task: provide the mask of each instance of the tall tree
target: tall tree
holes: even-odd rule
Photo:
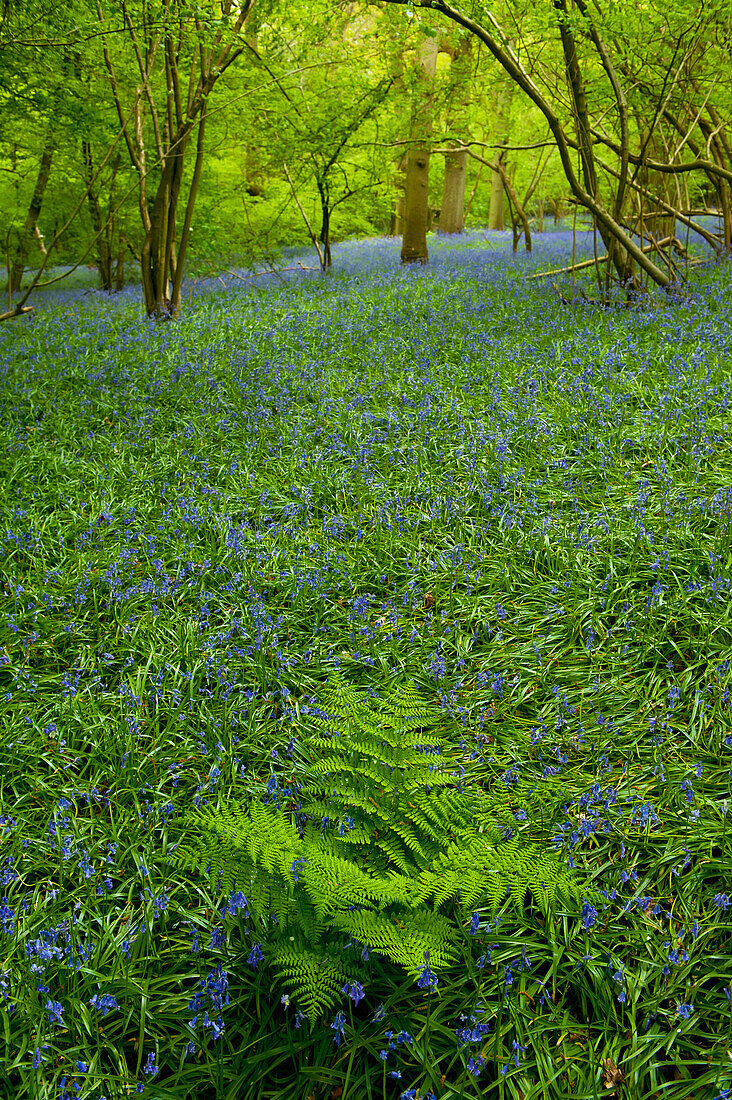
[[[144,300],[147,315],[158,319],[175,316],[180,309],[182,277],[204,157],[206,120],[210,95],[225,72],[246,49],[245,28],[254,0],[211,0],[193,7],[183,0],[109,0],[105,11],[100,0],[96,0],[100,29],[108,31],[112,16],[123,29],[127,68],[113,54],[104,35],[102,50],[109,86],[131,162],[139,177],[139,209],[143,232],[140,259]],[[184,181],[188,154],[192,144],[196,152],[185,190]],[[178,208],[182,193],[185,197],[181,227],[178,220]],[[135,73],[134,80],[127,79],[131,65]]]
[[[410,141],[407,157],[405,184],[405,207],[401,257],[402,263],[418,262],[423,263],[428,261],[427,236],[429,213],[429,176],[434,87],[438,47],[437,36],[433,32],[422,40],[416,54],[416,67]]]
[[[491,191],[488,228],[498,232],[505,228],[505,190],[503,169],[505,169],[507,153],[506,149],[509,142],[509,127],[511,106],[515,84],[504,77],[494,95],[494,116],[493,120],[496,148],[491,166]]]
[[[465,217],[465,189],[467,170],[467,150],[461,143],[468,137],[468,128],[472,63],[472,36],[466,35],[461,38],[457,46],[443,46],[443,51],[450,54],[450,83],[446,116],[447,132],[462,136],[462,140],[451,143],[452,147],[444,153],[445,167],[439,225],[439,232],[447,234],[463,233]]]
[[[14,245],[10,251],[9,287],[12,293],[19,292],[27,261],[29,249],[34,240],[44,256],[46,251],[38,225],[43,202],[50,176],[56,140],[51,127],[45,139],[32,194],[24,223],[16,235]]]

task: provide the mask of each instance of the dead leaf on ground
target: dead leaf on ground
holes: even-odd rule
[[[603,1084],[605,1088],[614,1088],[624,1082],[625,1076],[623,1072],[612,1059],[607,1058],[603,1060],[604,1078]]]

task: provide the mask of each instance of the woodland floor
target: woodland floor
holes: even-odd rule
[[[157,326],[143,319],[137,287],[109,300],[97,292],[65,291],[43,301],[35,317],[0,326],[0,569],[4,595],[0,624],[0,1098],[121,1097],[314,1100],[384,1097],[592,1098],[606,1096],[711,1100],[732,1095],[732,835],[727,837],[732,749],[730,697],[732,538],[732,271],[710,261],[690,270],[688,286],[672,296],[653,291],[631,308],[591,304],[592,282],[527,277],[571,262],[571,233],[537,234],[533,256],[511,255],[508,236],[473,232],[458,240],[432,240],[427,268],[400,268],[397,241],[375,240],[336,246],[333,271],[192,285],[180,322]],[[363,999],[309,1026],[266,968],[266,937],[198,877],[170,871],[171,838],[180,815],[202,800],[289,790],[303,704],[338,671],[354,684],[375,688],[401,675],[442,708],[469,777],[486,784],[550,780],[564,788],[556,811],[516,816],[516,831],[553,848],[606,901],[560,910],[550,930],[506,907],[499,921],[482,909],[460,966],[443,972],[433,994],[376,962]],[[581,236],[576,258],[592,256],[592,237]]]

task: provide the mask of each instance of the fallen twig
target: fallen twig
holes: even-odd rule
[[[272,268],[250,274],[252,275],[245,276],[233,271],[227,271],[226,274],[241,281],[249,281],[258,277],[269,275],[274,275],[279,277],[282,273],[301,270],[304,271],[321,271],[320,267],[309,267],[298,262],[298,265],[279,269]]]
[[[607,261],[608,257],[606,254],[602,256],[564,267],[543,272],[534,273],[528,276],[529,279],[534,279],[572,272],[588,268]],[[658,250],[669,244],[684,252],[683,246],[679,242],[676,237],[667,237],[658,242],[654,242],[643,247],[643,252],[650,252]],[[701,261],[690,261],[692,267]]]

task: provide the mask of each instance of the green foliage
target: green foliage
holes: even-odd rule
[[[302,1007],[311,1016],[332,1006],[345,981],[340,933],[345,933],[417,978],[428,951],[433,966],[448,966],[458,954],[458,927],[476,907],[486,906],[494,913],[506,899],[518,914],[529,893],[546,915],[559,896],[579,898],[578,888],[551,852],[516,835],[506,838],[510,784],[489,793],[461,779],[456,755],[445,735],[443,713],[408,686],[394,688],[381,697],[371,696],[338,678],[318,697],[299,749],[298,808],[244,801],[187,815],[175,858],[181,867],[205,868],[214,887],[244,891],[253,922],[266,931],[268,960],[278,975],[291,984]]]

